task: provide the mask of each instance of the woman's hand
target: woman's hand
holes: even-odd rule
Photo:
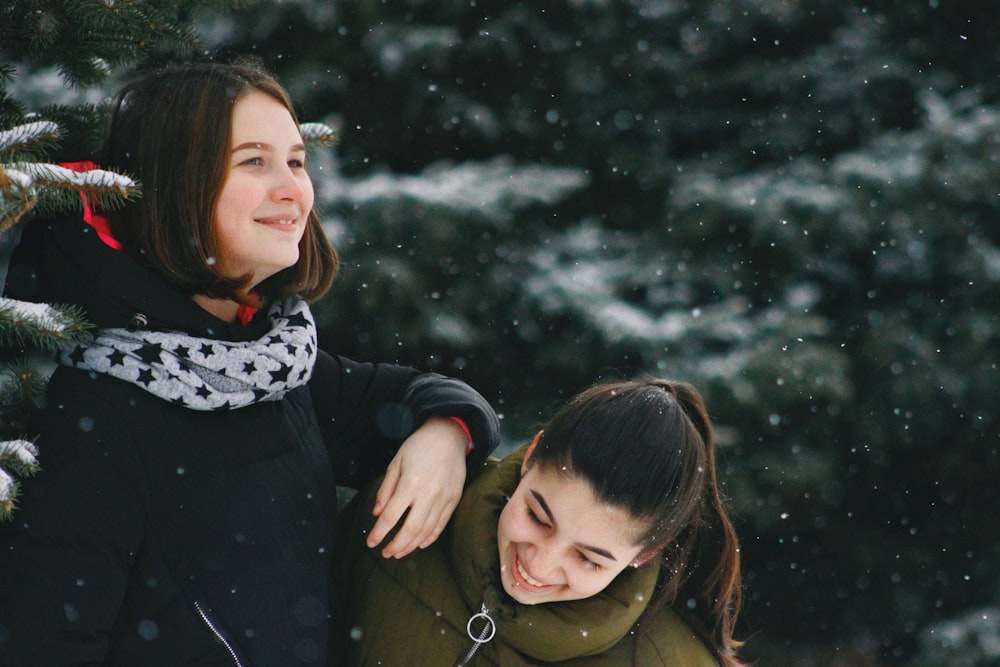
[[[370,548],[380,544],[405,513],[409,511],[399,531],[382,551],[383,557],[401,558],[417,548],[425,548],[436,540],[445,527],[461,497],[466,476],[466,454],[468,437],[463,429],[449,418],[433,416],[405,440],[388,466],[384,480],[377,493],[373,514],[378,518],[366,541]]]

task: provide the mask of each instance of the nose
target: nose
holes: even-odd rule
[[[525,564],[528,569],[528,573],[533,577],[544,583],[556,583],[560,581],[560,565],[558,555],[554,547],[546,542],[535,543],[533,551],[529,554],[530,558]]]
[[[297,174],[289,167],[285,164],[275,175],[275,181],[272,186],[272,196],[275,200],[282,201],[298,201],[302,199],[311,188],[311,181],[306,173]]]

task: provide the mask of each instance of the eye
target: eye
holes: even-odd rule
[[[246,159],[240,162],[241,165],[258,166],[262,166],[264,163],[264,158],[257,156]]]
[[[548,524],[542,521],[534,511],[530,507],[526,508],[527,514],[531,522],[539,526],[548,527]]]
[[[603,569],[601,565],[591,560],[582,552],[578,552],[578,557],[582,564],[585,569],[594,570],[598,570]]]
[[[288,161],[288,166],[294,169],[305,169],[305,160],[301,158],[293,158]]]

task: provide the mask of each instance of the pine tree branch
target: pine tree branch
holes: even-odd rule
[[[0,466],[23,478],[34,474],[40,469],[37,459],[38,449],[34,443],[24,439],[18,439],[0,442]]]
[[[86,323],[81,310],[76,307],[62,306],[40,303],[32,303],[0,297],[0,342],[9,341],[18,346],[28,346],[44,350],[55,350],[86,335],[90,325]]]
[[[0,235],[11,228],[40,202],[39,194],[47,208],[59,208],[67,200],[50,191],[63,189],[74,190],[93,197],[106,209],[140,194],[140,189],[134,179],[105,170],[98,169],[80,172],[50,163],[24,161],[23,157],[34,149],[54,142],[59,136],[59,126],[51,121],[33,121],[0,132],[0,154],[9,157],[21,154],[23,161],[0,163]]]
[[[8,172],[0,165],[0,234],[4,233],[13,226],[29,211],[37,204],[37,195],[32,187],[30,178],[25,174],[16,171]]]
[[[14,475],[21,477],[28,477],[39,471],[40,467],[37,460],[38,450],[36,445],[28,440],[19,439],[0,442],[0,521],[9,520],[20,490],[18,482],[14,479]]]
[[[334,128],[322,123],[315,122],[311,123],[302,123],[299,127],[306,145],[315,143],[326,146],[335,145],[339,140],[339,132]]]
[[[20,125],[8,130],[0,131],[0,155],[12,153],[17,149],[24,149],[34,144],[54,142],[59,136],[59,129],[56,123],[49,121],[35,121]]]
[[[5,521],[10,519],[13,510],[15,506],[15,501],[19,493],[19,486],[15,479],[0,466],[0,521]]]
[[[30,414],[37,406],[44,395],[48,380],[48,373],[39,370],[34,362],[26,358],[19,358],[10,363],[3,373],[5,380],[0,383],[0,439],[12,437],[21,433],[26,426]]]
[[[18,163],[10,165],[0,165],[0,168],[17,171],[26,174],[34,185],[70,189],[82,192],[98,194],[115,194],[125,199],[139,194],[139,187],[133,179],[107,170],[95,169],[83,172],[77,171],[49,163]]]

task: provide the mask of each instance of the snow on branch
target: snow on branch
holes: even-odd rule
[[[59,191],[75,191],[94,196],[102,205],[109,206],[139,194],[138,184],[130,178],[109,171],[97,169],[85,172],[78,172],[58,165],[31,160],[32,147],[55,141],[59,135],[59,125],[50,121],[32,121],[0,132],[0,234],[10,229],[25,215],[37,206],[53,205],[64,206],[73,199],[64,199]]]
[[[569,194],[586,186],[589,181],[587,174],[580,168],[537,165],[518,165],[510,156],[501,156],[482,162],[471,161],[458,164],[443,162],[430,165],[419,176],[376,174],[360,181],[347,182],[330,179],[324,183],[321,194],[327,205],[335,206],[339,201],[358,206],[370,205],[383,210],[394,203],[405,207],[423,206],[430,209],[445,210],[496,222],[508,220],[515,211],[535,205],[552,205]]]
[[[9,518],[19,491],[18,484],[11,473],[22,477],[32,475],[40,469],[37,459],[38,450],[35,444],[26,440],[13,440],[0,442],[0,520],[5,520]]]
[[[33,303],[0,297],[0,332],[16,340],[20,343],[32,342],[44,348],[58,347],[83,335],[87,328],[82,315],[73,308],[61,307],[43,303]]]
[[[17,470],[19,474],[29,474],[38,468],[37,456],[38,452],[37,445],[27,440],[19,439],[0,442],[0,463],[5,467]]]
[[[19,163],[5,166],[6,171],[24,174],[36,185],[60,188],[66,188],[88,192],[101,193],[111,193],[127,197],[138,189],[134,179],[107,170],[97,169],[82,172],[47,163]]]
[[[2,468],[0,468],[0,520],[6,520],[10,515],[14,506],[14,500],[18,492],[18,486],[15,480]]]
[[[325,124],[316,122],[304,123],[299,126],[304,140],[307,144],[316,143],[323,145],[333,145],[338,141],[339,137],[337,130]]]
[[[49,121],[36,121],[17,126],[9,130],[0,131],[0,154],[27,147],[31,145],[47,142],[54,140],[59,137],[59,128],[56,123]]]

